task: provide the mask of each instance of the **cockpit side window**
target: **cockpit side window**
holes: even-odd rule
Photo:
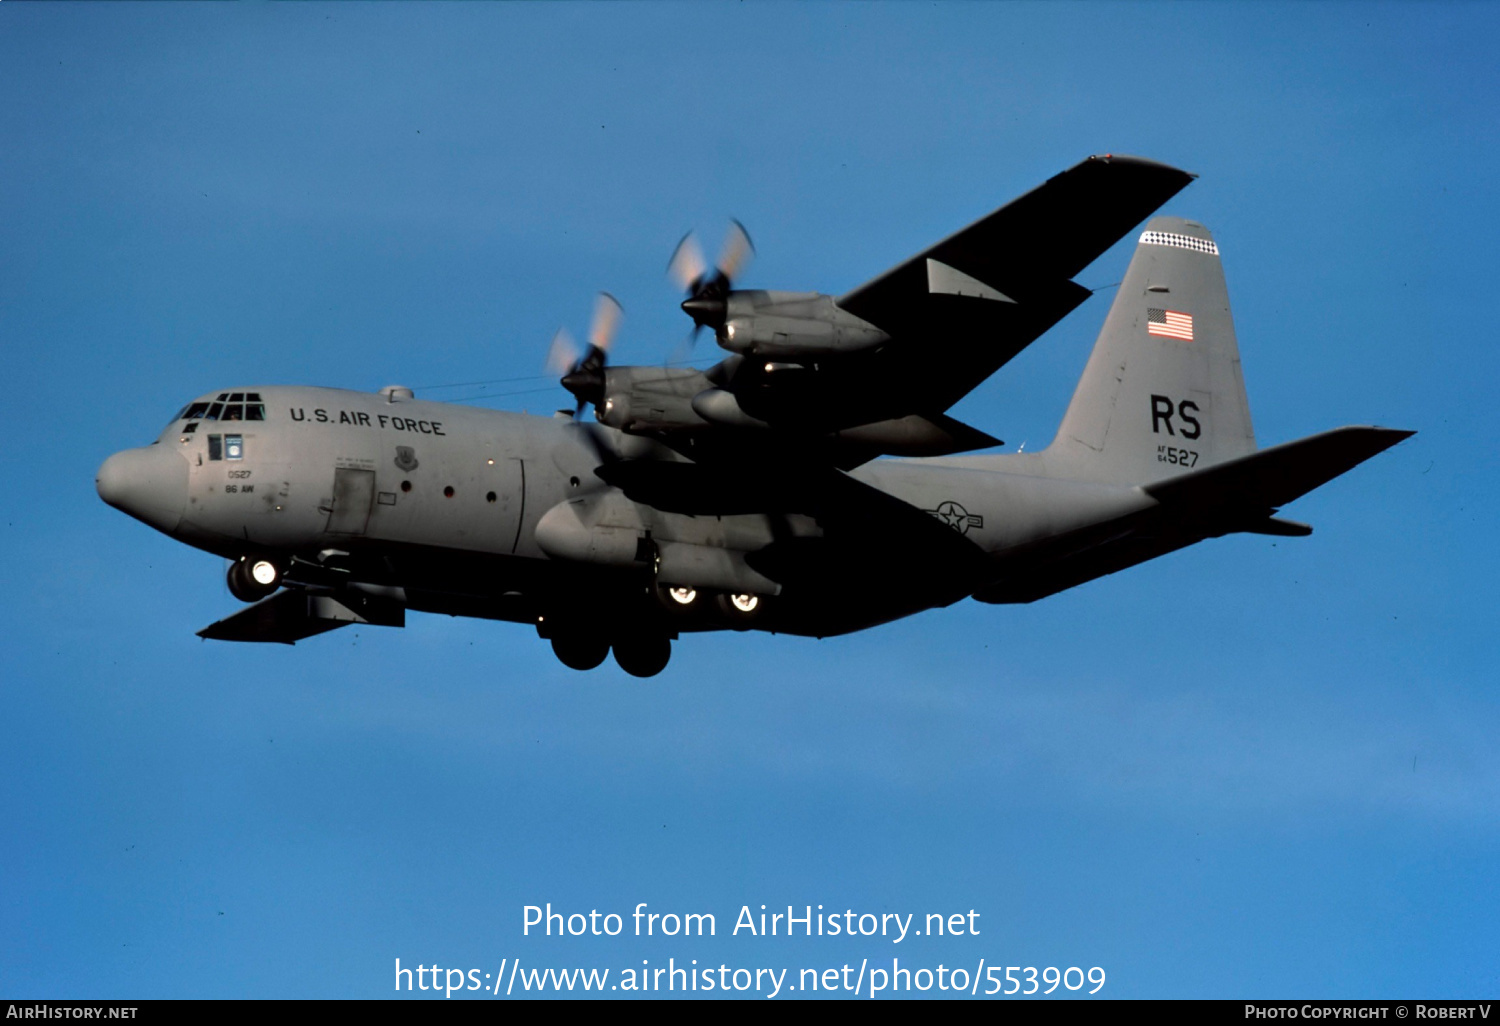
[[[189,405],[181,416],[186,419],[194,420],[203,418],[209,408],[209,404],[205,402],[198,402]]]
[[[219,402],[212,403],[205,415],[205,419],[215,421],[219,419],[221,412],[223,408],[223,404]]]
[[[242,435],[232,434],[225,435],[211,434],[207,436],[208,459],[212,461],[224,460],[236,461],[244,459],[244,441]]]

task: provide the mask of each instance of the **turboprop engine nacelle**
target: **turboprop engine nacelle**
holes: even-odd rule
[[[598,421],[628,433],[642,433],[704,426],[707,422],[693,410],[693,396],[714,386],[701,371],[690,368],[674,368],[643,366],[621,366],[605,368],[602,400],[596,407]]]
[[[816,293],[747,290],[731,292],[726,299],[724,324],[718,333],[719,345],[732,352],[758,357],[807,360],[827,356],[848,354],[877,347],[889,339],[889,335],[874,325],[838,307],[832,296]]]

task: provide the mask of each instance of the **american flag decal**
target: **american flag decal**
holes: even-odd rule
[[[1193,319],[1190,314],[1157,308],[1148,308],[1148,331],[1150,335],[1166,337],[1189,341],[1194,341],[1193,326]]]

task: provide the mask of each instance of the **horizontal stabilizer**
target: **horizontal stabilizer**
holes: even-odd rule
[[[206,639],[248,642],[271,642],[287,644],[350,624],[365,624],[404,627],[404,606],[363,596],[316,593],[296,588],[279,592],[201,630],[197,635]]]
[[[1283,536],[1306,536],[1313,530],[1307,525],[1273,516],[1275,510],[1415,433],[1374,427],[1345,427],[1268,449],[1147,486],[1145,490],[1161,504],[1120,521],[1097,525],[1042,541],[1005,556],[997,580],[973,593],[976,600],[989,603],[1028,603],[1210,538],[1238,531]]]
[[[1146,491],[1165,506],[1190,506],[1196,512],[1209,510],[1242,511],[1246,514],[1267,513],[1290,502],[1416,433],[1411,431],[1373,427],[1344,427],[1267,449],[1147,486]]]

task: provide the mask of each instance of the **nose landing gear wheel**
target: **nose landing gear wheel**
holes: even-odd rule
[[[271,594],[279,588],[282,576],[281,568],[273,562],[263,558],[243,557],[232,564],[227,574],[227,584],[230,591],[237,599],[246,602],[254,602]]]
[[[584,636],[559,636],[551,639],[551,645],[556,656],[564,665],[572,669],[582,671],[592,670],[601,664],[609,654],[610,646],[608,642],[600,638]]]
[[[616,640],[613,647],[616,663],[628,674],[638,677],[651,677],[661,672],[667,665],[671,656],[671,642],[666,636],[652,633],[642,633]]]

